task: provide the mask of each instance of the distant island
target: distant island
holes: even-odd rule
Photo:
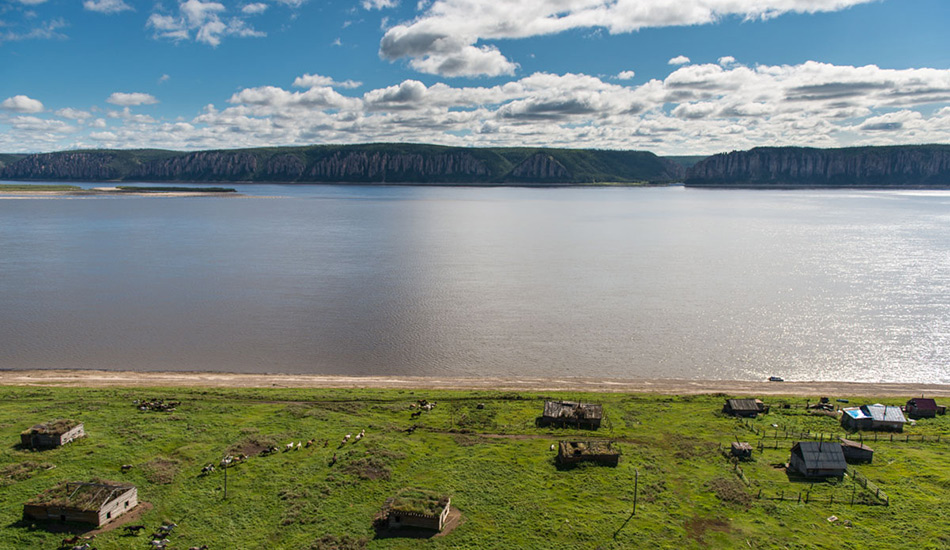
[[[950,145],[932,145],[925,145],[824,149],[797,147],[760,147],[745,151],[737,151],[710,156],[689,168],[685,182],[688,187],[773,188],[950,188]]]
[[[688,162],[668,160],[649,152],[578,149],[528,148],[470,148],[415,144],[378,143],[359,145],[328,145],[186,152],[162,150],[87,150],[21,155],[0,155],[0,180],[66,182],[269,182],[292,183],[389,183],[467,185],[661,184],[681,182]]]

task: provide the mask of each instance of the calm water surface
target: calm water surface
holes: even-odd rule
[[[395,375],[759,379],[775,374],[795,379],[950,383],[950,192],[756,191],[661,188],[525,189],[248,185],[239,187],[249,198],[71,198],[0,200],[0,368],[84,368]]]

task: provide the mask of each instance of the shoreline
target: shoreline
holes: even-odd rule
[[[822,381],[792,381],[780,382],[725,380],[649,379],[614,379],[571,377],[549,378],[518,378],[496,377],[472,378],[393,376],[298,375],[284,374],[252,374],[209,372],[152,372],[89,370],[15,370],[0,370],[0,386],[110,387],[199,387],[222,388],[329,388],[352,389],[406,389],[504,391],[568,391],[616,393],[644,393],[674,395],[689,395],[723,393],[734,395],[786,395],[819,396],[914,397],[922,394],[932,397],[950,397],[950,385],[903,383],[877,383]]]

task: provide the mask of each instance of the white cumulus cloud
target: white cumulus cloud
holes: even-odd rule
[[[625,70],[617,74],[615,78],[619,80],[632,80],[635,76],[635,72],[631,70]]]
[[[15,96],[5,99],[0,105],[4,110],[6,110],[18,113],[38,113],[44,111],[44,106],[39,100],[33,99],[25,95],[15,95]]]
[[[810,13],[839,10],[876,0],[545,0],[519,0],[515,2],[492,0],[436,0],[432,2],[419,2],[417,9],[422,12],[416,19],[390,27],[381,39],[379,52],[381,57],[388,60],[408,59],[412,67],[419,71],[447,76],[504,75],[513,73],[518,65],[506,57],[496,46],[484,42],[499,39],[514,39],[554,34],[574,29],[602,28],[612,34],[632,32],[643,28],[710,24],[730,16],[753,20],[776,17],[785,13]],[[379,0],[367,0],[363,7],[384,3]]]
[[[260,14],[265,12],[269,8],[268,4],[262,3],[252,3],[246,5],[242,7],[242,13],[250,15]]]
[[[108,97],[106,101],[111,104],[127,107],[131,106],[155,104],[159,102],[155,97],[147,93],[135,92],[131,93],[115,92]]]
[[[362,82],[354,81],[353,80],[337,81],[330,77],[321,75],[304,74],[294,80],[293,85],[295,87],[307,88],[320,87],[329,87],[350,89],[362,86]]]
[[[398,5],[398,0],[362,0],[361,3],[362,7],[367,10],[374,10],[372,9],[380,10],[386,8],[392,8]]]
[[[226,8],[223,4],[211,1],[205,2],[198,0],[186,0],[178,4],[178,14],[152,13],[145,24],[153,29],[155,37],[178,41],[190,39],[216,47],[221,43],[223,36],[251,37],[264,37],[266,33],[256,30],[239,16],[225,17]]]
[[[84,0],[83,5],[85,10],[109,14],[125,11],[134,9],[122,0]]]
[[[671,65],[682,65],[690,63],[690,59],[684,55],[680,55],[669,59],[668,64]]]

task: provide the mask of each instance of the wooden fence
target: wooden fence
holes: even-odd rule
[[[837,440],[841,437],[864,443],[881,441],[898,443],[921,442],[937,443],[950,441],[948,434],[918,434],[869,432],[846,433],[826,432],[803,432],[774,429],[774,430],[761,429],[755,426],[753,422],[744,419],[741,424],[751,432],[764,439],[784,440],[793,439],[797,441],[804,440],[821,440],[828,441]]]

